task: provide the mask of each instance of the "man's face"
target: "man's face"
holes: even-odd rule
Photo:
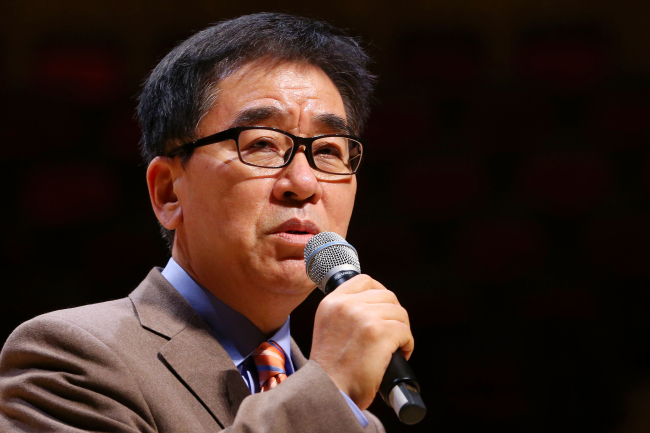
[[[192,268],[192,272],[205,285],[221,285],[228,290],[241,290],[244,296],[248,286],[281,294],[306,296],[315,285],[307,279],[303,259],[304,245],[315,233],[331,230],[345,237],[353,207],[356,190],[356,176],[324,177],[309,166],[302,148],[289,166],[282,169],[264,169],[244,165],[237,157],[233,140],[198,148],[175,180],[174,185],[182,210],[182,224],[176,229],[175,254],[182,252]],[[342,98],[334,84],[321,69],[307,64],[290,62],[275,63],[251,62],[219,83],[216,104],[199,123],[199,137],[207,136],[234,126],[258,125],[278,128],[299,136],[312,136],[329,133],[345,133],[341,125],[346,119]]]

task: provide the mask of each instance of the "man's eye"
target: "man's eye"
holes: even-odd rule
[[[337,146],[329,144],[319,146],[317,149],[314,149],[314,154],[317,155],[321,155],[326,156],[324,155],[340,157],[341,156],[341,152],[339,148]]]
[[[247,145],[246,148],[248,150],[269,150],[277,148],[277,146],[274,142],[270,140],[261,139],[252,142]]]

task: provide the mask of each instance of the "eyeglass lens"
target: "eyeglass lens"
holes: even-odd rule
[[[246,163],[262,167],[280,167],[288,161],[293,150],[293,140],[288,136],[277,131],[262,129],[251,129],[242,131],[239,136],[238,140],[241,157]],[[361,159],[362,148],[360,143],[352,139],[341,137],[325,137],[312,143],[312,153],[315,164],[319,169],[329,173],[346,174],[354,172],[358,166]]]

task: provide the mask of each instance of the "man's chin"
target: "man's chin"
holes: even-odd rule
[[[275,290],[289,294],[310,293],[315,286],[309,279],[306,273],[303,258],[289,257],[278,262],[279,268],[274,279],[273,277],[271,283]]]

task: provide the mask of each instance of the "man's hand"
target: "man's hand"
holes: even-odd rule
[[[382,285],[368,276],[361,274],[345,282],[322,300],[316,313],[312,347],[310,359],[316,361],[331,378],[338,388],[345,393],[364,411],[371,404],[378,390],[384,373],[394,352],[401,348],[407,361],[413,351],[414,345],[407,312],[399,303],[394,293],[388,290]]]

